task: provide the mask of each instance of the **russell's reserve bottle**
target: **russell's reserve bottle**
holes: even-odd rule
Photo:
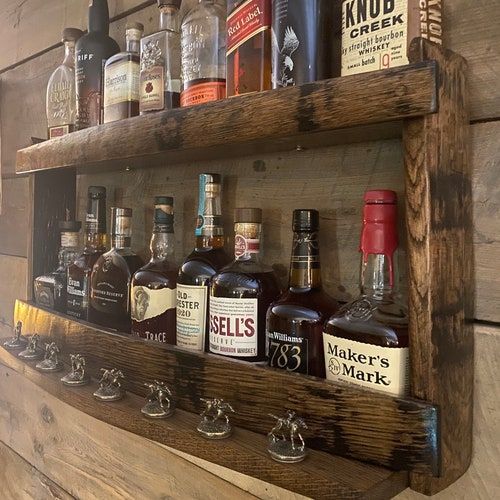
[[[273,367],[324,378],[325,374],[322,333],[324,323],[330,315],[338,310],[338,303],[323,291],[321,277],[319,243],[318,233],[319,229],[319,213],[315,210],[295,210],[293,214],[293,245],[290,268],[290,275],[288,288],[280,298],[272,304],[267,313],[267,330],[269,365]]]
[[[185,16],[181,26],[181,67],[182,83],[181,106],[200,104],[221,99],[226,97],[226,9],[215,0],[199,0],[198,4]]]
[[[146,339],[175,345],[176,333],[176,280],[178,268],[173,262],[175,241],[174,236],[174,230],[173,197],[159,196],[155,198],[154,210],[153,231],[150,245],[151,253],[151,260],[133,275],[131,286],[131,309],[132,333]]]
[[[227,35],[227,97],[253,92],[263,91],[271,89],[271,0],[228,0]]]
[[[196,245],[194,249],[181,266],[177,280],[177,345],[191,350],[202,351],[206,349],[208,344],[208,300],[210,279],[223,267],[228,264],[231,260],[224,250],[224,234],[221,217],[221,179],[219,174],[200,174],[199,183],[199,197],[198,220],[195,232],[196,240]]]
[[[343,307],[326,322],[323,338],[324,344],[326,376],[329,380],[342,381],[400,396],[407,394],[409,377],[408,324],[406,307],[399,303],[395,294],[395,287],[397,278],[395,253],[398,245],[397,230],[396,193],[388,190],[366,191],[364,199],[363,224],[360,249],[362,253],[361,272],[361,295],[351,303]]]
[[[76,113],[75,70],[75,42],[84,34],[81,30],[74,28],[66,28],[63,32],[62,40],[65,48],[65,53],[63,62],[52,74],[47,85],[46,104],[46,110],[48,126],[48,135],[49,139],[62,136],[74,131],[75,127]]]
[[[109,13],[107,0],[90,0],[89,7],[88,33],[80,38],[76,44],[76,60],[75,64],[76,82],[76,100],[77,106],[76,129],[82,129],[103,123],[103,79],[104,65],[107,59],[120,51],[119,46],[109,35]]]
[[[210,324],[209,337],[209,348],[210,352],[251,362],[259,362],[266,360],[266,313],[271,303],[280,296],[280,288],[277,278],[273,270],[261,263],[259,258],[261,234],[262,210],[257,208],[237,208],[235,212],[235,260],[214,276],[211,281],[209,313]]]
[[[90,291],[90,280],[93,267],[99,257],[107,250],[106,245],[106,188],[101,186],[90,186],[88,189],[88,199],[86,216],[85,221],[85,244],[83,253],[76,258],[68,267],[67,272],[67,314],[79,319],[88,320],[88,311]]]
[[[111,230],[111,249],[99,257],[93,268],[91,276],[91,289],[89,307],[89,321],[110,328],[129,333],[130,329],[130,283],[132,275],[143,265],[142,260],[131,250],[132,222],[132,209],[112,207],[111,212],[112,225]]]

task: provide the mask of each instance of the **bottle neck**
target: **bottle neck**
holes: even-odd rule
[[[85,244],[84,253],[91,254],[102,252],[106,251],[106,233],[86,232]]]
[[[216,236],[212,235],[202,235],[200,236],[196,236],[196,244],[195,246],[196,250],[201,250],[218,249],[223,248],[224,244],[224,237],[220,235]]]
[[[134,36],[127,36],[126,39],[126,51],[130,53],[140,54],[140,39],[136,39],[138,38]]]
[[[294,232],[289,281],[289,288],[293,290],[304,291],[314,289],[318,289],[322,288],[320,262],[318,232]]]
[[[63,64],[67,66],[74,67],[75,63],[75,42],[73,41],[66,41],[64,44],[65,49],[65,53],[64,57]]]
[[[259,262],[261,235],[261,224],[257,223],[235,223],[235,259],[238,260],[252,262]]]
[[[174,251],[175,241],[173,232],[168,232],[166,225],[155,224],[150,244],[151,256],[151,262],[157,262],[168,261],[173,257]]]
[[[395,278],[397,271],[394,261],[394,255],[374,254],[364,254],[361,263],[361,276],[360,281],[362,294],[367,296],[375,300],[383,301],[391,299],[393,294],[396,281]]]
[[[103,33],[107,35],[109,34],[109,12],[107,0],[91,0],[89,7],[89,15],[88,32],[98,32]]]
[[[111,244],[112,248],[122,250],[127,250],[131,248],[131,237],[129,236],[117,235],[115,234],[111,236]]]
[[[160,7],[160,25],[159,23],[160,30],[164,30],[172,32],[179,33],[180,29],[179,16],[179,9],[172,5],[168,5]]]

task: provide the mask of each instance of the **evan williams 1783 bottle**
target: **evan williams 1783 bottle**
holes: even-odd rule
[[[132,333],[146,339],[175,345],[176,333],[176,279],[179,268],[172,262],[175,244],[173,227],[174,221],[172,197],[158,196],[155,200],[154,210],[153,233],[151,240],[151,260],[133,275],[131,286],[131,305]]]
[[[90,0],[89,11],[88,33],[79,39],[76,45],[76,60],[75,64],[76,80],[77,114],[76,129],[82,129],[102,123],[103,101],[103,74],[105,61],[113,55],[119,52],[119,46],[113,39],[108,36],[109,30],[109,14],[107,0]]]
[[[396,268],[395,253],[398,243],[397,234],[396,193],[391,190],[366,191],[360,249],[362,253],[361,272],[361,295],[353,302],[345,306],[337,313],[332,316],[325,326],[324,339],[325,362],[327,379],[347,382],[382,391],[398,396],[406,395],[408,388],[409,375],[407,314],[405,306],[399,303],[394,293],[396,282]]]

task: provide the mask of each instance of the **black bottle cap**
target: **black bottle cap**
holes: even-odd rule
[[[81,223],[82,222],[78,221],[64,220],[66,221],[59,221],[59,228],[61,232],[79,232],[81,228]]]
[[[163,196],[156,196],[154,203],[154,223],[168,226],[168,228],[173,230],[173,224],[174,220],[173,209],[174,201],[173,197]]]
[[[260,224],[262,221],[262,209],[258,208],[236,208],[234,211],[234,223],[249,223]]]
[[[312,209],[298,209],[293,211],[293,222],[292,226],[294,232],[313,232],[319,230],[319,211]]]
[[[102,186],[90,186],[88,189],[88,197],[95,199],[102,199],[106,197],[106,188]]]
[[[63,30],[62,37],[62,42],[71,41],[76,41],[85,34],[82,30],[75,28],[66,28]]]

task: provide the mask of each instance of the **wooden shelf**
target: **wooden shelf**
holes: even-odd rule
[[[334,79],[223,100],[203,105],[156,113],[90,128],[20,150],[17,154],[16,173],[24,173],[57,168],[78,167],[80,172],[88,172],[97,167],[124,169],[226,157],[256,154],[350,142],[373,140],[401,135],[403,120],[436,112],[437,105],[436,62],[426,61],[398,68]],[[383,127],[373,125],[390,122]]]

